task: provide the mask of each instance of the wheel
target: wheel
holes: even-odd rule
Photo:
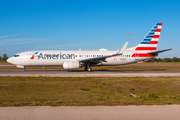
[[[88,73],[89,72],[93,70],[89,67],[90,68],[87,68]]]
[[[26,71],[25,67],[24,69],[23,67],[22,71]]]

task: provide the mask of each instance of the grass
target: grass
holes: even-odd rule
[[[141,77],[89,77],[80,78],[66,77],[0,77],[0,106],[47,106],[45,105],[52,106],[86,106],[105,105],[109,106],[118,105],[159,105],[176,104],[180,104],[180,77],[157,77],[153,78]],[[131,95],[134,93],[135,97]]]
[[[0,64],[9,64],[11,63],[5,62],[0,62]]]

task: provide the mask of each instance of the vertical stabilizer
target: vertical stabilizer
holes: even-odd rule
[[[144,38],[137,46],[127,49],[129,50],[133,50],[134,52],[131,57],[137,57],[135,58],[142,57],[154,57],[156,56],[148,53],[150,52],[154,52],[156,51],[159,39],[162,26],[162,23],[156,23],[154,26]]]
[[[156,23],[154,26],[145,37],[140,43],[140,44],[136,46],[135,50],[138,51],[156,51],[159,39],[162,26],[162,23]]]

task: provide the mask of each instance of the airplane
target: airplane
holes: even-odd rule
[[[126,42],[122,48],[118,51],[119,50],[109,50],[105,49],[95,50],[47,50],[29,51],[18,53],[16,54],[12,57],[6,61],[10,63],[17,66],[18,68],[22,68],[22,71],[26,71],[25,67],[30,66],[62,66],[65,70],[78,69],[83,66],[85,67],[85,71],[92,71],[91,66],[107,66],[124,65],[134,63],[152,58],[152,57],[156,57],[159,53],[171,50],[173,49],[168,49],[157,51],[156,51],[159,39],[162,26],[162,23],[156,23],[153,27],[144,38],[137,46],[126,49],[128,42]]]

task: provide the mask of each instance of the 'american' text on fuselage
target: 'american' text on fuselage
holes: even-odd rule
[[[60,51],[60,54],[44,54],[40,53],[38,56],[38,59],[75,59],[75,54],[62,54]]]

